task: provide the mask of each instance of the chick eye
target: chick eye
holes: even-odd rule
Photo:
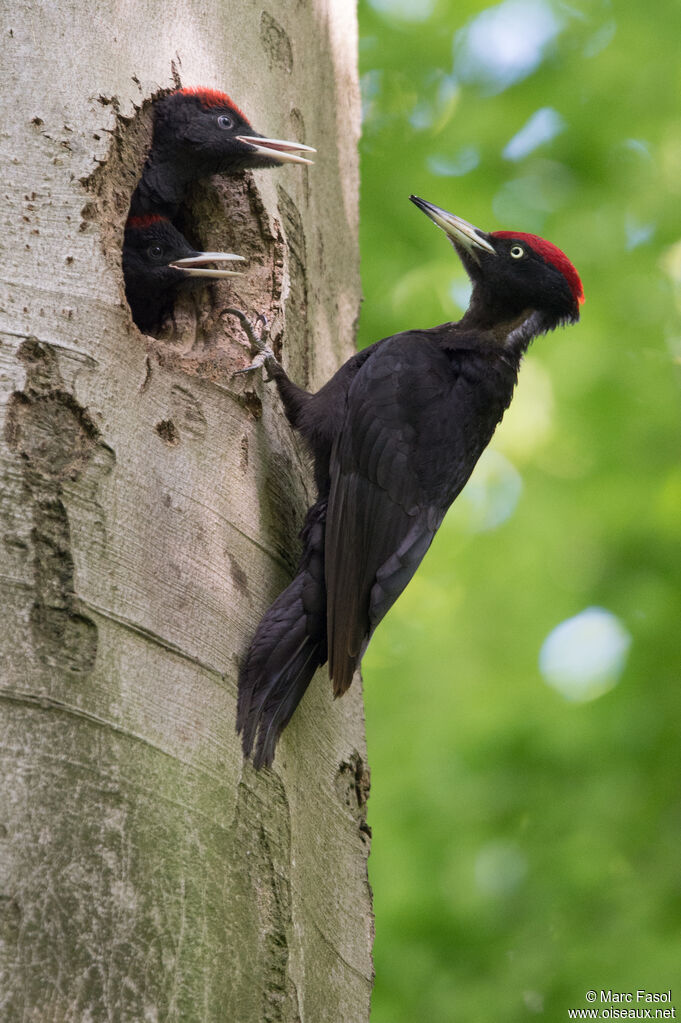
[[[525,253],[524,249],[519,245],[514,245],[510,250],[511,257],[515,259],[519,259],[523,257]]]
[[[162,246],[156,244],[149,247],[147,251],[149,256],[155,259],[160,258],[163,254],[163,250]]]
[[[221,115],[217,117],[217,122],[220,128],[225,129],[230,129],[234,127],[232,119],[226,115]]]

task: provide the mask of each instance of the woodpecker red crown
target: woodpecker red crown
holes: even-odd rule
[[[129,217],[126,223],[126,228],[139,229],[145,229],[156,223],[161,223],[168,222],[168,218],[162,216],[158,214],[146,214],[144,215]]]
[[[228,95],[220,91],[213,89],[201,87],[187,87],[178,90],[176,94],[196,97],[204,107],[212,108],[227,107],[232,109],[242,118],[246,121],[248,120],[240,109]]]
[[[499,238],[516,239],[525,242],[539,255],[563,274],[569,285],[575,300],[580,304],[585,302],[582,284],[578,273],[575,267],[566,255],[555,245],[536,235],[502,230],[491,233],[492,237]]]

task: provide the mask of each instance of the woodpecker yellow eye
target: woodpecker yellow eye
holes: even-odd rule
[[[230,130],[234,125],[232,119],[226,115],[221,115],[217,118],[217,122],[220,128]]]
[[[523,257],[525,253],[524,249],[519,245],[514,245],[510,250],[511,257],[515,259],[519,259]]]

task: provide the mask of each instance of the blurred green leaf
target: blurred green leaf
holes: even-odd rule
[[[375,636],[364,663],[369,751],[373,780],[369,814],[375,837],[369,866],[376,907],[376,981],[372,1022],[565,1020],[568,1008],[584,1008],[587,988],[674,990],[681,960],[681,777],[681,458],[681,122],[679,118],[681,5],[671,0],[656,5],[508,0],[502,4],[360,0],[361,58],[365,97],[361,231],[364,301],[360,345],[401,330],[459,318],[467,297],[465,276],[446,238],[407,201],[412,191],[487,229],[537,231],[564,249],[579,269],[587,296],[580,325],[537,340],[525,362],[514,404],[470,486],[450,512],[418,574]],[[542,645],[555,628],[589,608],[604,608],[632,640],[614,686],[588,703],[576,704],[545,684],[538,665]],[[542,142],[507,148],[538,114]],[[527,14],[542,9],[543,42]]]

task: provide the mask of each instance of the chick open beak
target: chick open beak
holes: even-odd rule
[[[268,157],[279,163],[287,162],[308,165],[312,165],[313,161],[297,154],[300,152],[317,153],[314,148],[299,143],[256,136],[247,136],[237,136],[238,141],[245,143],[252,147],[259,156]]]
[[[205,264],[214,262],[245,261],[245,257],[236,254],[217,252],[200,252],[193,256],[181,258],[168,264],[170,268],[181,270],[189,276],[217,279],[242,275],[240,271],[236,271],[221,269],[206,268]]]

